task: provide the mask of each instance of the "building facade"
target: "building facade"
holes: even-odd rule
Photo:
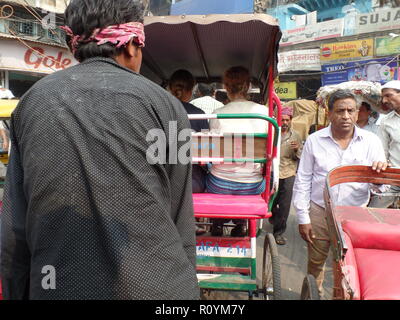
[[[24,0],[22,1],[0,1],[1,14],[0,21],[0,85],[11,90],[14,95],[19,98],[37,81],[46,75],[66,68],[77,63],[69,51],[65,42],[65,34],[59,27],[63,22],[63,13],[67,5],[66,1],[56,0]]]

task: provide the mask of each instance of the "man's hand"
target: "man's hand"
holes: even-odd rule
[[[8,139],[4,139],[3,142],[2,147],[3,151],[8,152],[9,146],[9,144]]]
[[[296,141],[291,141],[290,144],[291,149],[294,149],[292,150],[297,151],[299,148],[299,143]]]
[[[379,174],[381,171],[385,171],[388,166],[388,163],[386,162],[375,161],[372,165],[372,169],[378,172]]]
[[[303,239],[304,240],[309,243],[313,243],[312,239],[316,238],[313,232],[311,224],[299,224],[299,232],[301,236]]]

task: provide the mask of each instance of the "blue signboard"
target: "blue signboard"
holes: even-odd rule
[[[322,72],[324,72],[323,76],[322,77],[322,85],[324,86],[328,85],[332,85],[348,81],[348,73],[346,69],[346,64],[332,64],[328,65],[322,65]]]
[[[322,79],[322,85],[333,85],[348,81],[366,81],[379,82],[383,84],[389,81],[399,79],[397,58],[393,57],[387,57],[389,58],[384,58],[361,61],[345,63],[346,64],[339,64],[323,65],[322,70],[324,73]]]
[[[182,0],[171,5],[171,15],[193,15],[216,14],[228,14],[253,13],[254,1],[252,0]]]

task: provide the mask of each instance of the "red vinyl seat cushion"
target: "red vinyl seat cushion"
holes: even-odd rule
[[[400,300],[400,251],[355,248],[357,249],[354,249],[357,262],[359,278],[360,278],[361,299],[366,300]]]
[[[250,215],[263,217],[267,217],[268,211],[268,205],[262,197],[261,195],[224,195],[204,193],[199,193],[197,194],[193,194],[193,202],[195,214],[213,214],[222,216],[225,214],[243,216]]]
[[[400,225],[392,225],[381,223],[375,223],[347,220],[342,221],[342,229],[348,234],[351,239],[353,247],[356,248],[375,249],[400,251]]]
[[[392,225],[381,223],[376,223],[346,220],[342,222],[342,227],[345,234],[345,239],[348,246],[348,250],[345,257],[345,264],[348,271],[354,268],[358,273],[360,296],[362,300],[400,300],[400,225]],[[356,284],[357,277],[353,277],[353,283]],[[360,298],[355,294],[355,299]]]

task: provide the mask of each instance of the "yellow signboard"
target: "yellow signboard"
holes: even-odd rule
[[[275,85],[275,91],[279,98],[285,100],[297,99],[297,83],[295,82],[276,82]]]
[[[372,57],[374,53],[374,39],[363,39],[354,41],[333,43],[329,44],[321,44],[321,62],[326,61],[340,60],[340,61],[348,59],[367,58]]]
[[[379,37],[375,39],[375,48],[376,56],[381,56],[396,55],[400,54],[400,37]]]

